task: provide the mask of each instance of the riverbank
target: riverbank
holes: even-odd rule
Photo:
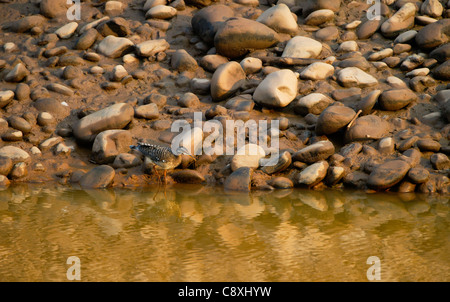
[[[366,20],[371,6],[364,1],[279,1],[277,5],[264,1],[121,1],[89,1],[80,3],[80,20],[68,20],[66,1],[43,0],[38,3],[23,1],[2,3],[0,75],[0,183],[4,188],[12,183],[57,183],[92,188],[154,186],[158,180],[149,161],[128,146],[141,142],[169,145],[178,133],[169,131],[173,122],[179,120],[194,123],[194,113],[201,112],[203,121],[215,120],[224,125],[227,120],[279,121],[279,128],[269,131],[266,139],[273,140],[275,134],[280,141],[277,149],[263,148],[254,155],[199,155],[195,162],[184,156],[180,166],[169,172],[168,183],[192,183],[243,191],[303,187],[317,190],[332,187],[366,190],[449,194],[450,152],[449,22],[450,8],[447,3],[436,1],[382,1],[380,5],[381,20]],[[211,134],[205,128],[189,133],[191,139],[205,140]],[[260,166],[260,158],[271,155],[275,156],[274,166]]]

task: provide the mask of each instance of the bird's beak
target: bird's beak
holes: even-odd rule
[[[186,154],[193,159],[195,162],[196,160],[197,159],[193,156],[189,154]]]

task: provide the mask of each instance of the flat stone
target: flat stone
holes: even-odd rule
[[[10,145],[0,148],[0,158],[2,157],[9,158],[12,162],[14,164],[20,162],[29,162],[30,160],[30,155],[25,151],[20,148],[13,146]]]
[[[315,40],[316,39],[322,41],[330,41],[338,39],[339,35],[339,31],[337,27],[335,26],[327,26],[327,27],[320,29],[314,33]]]
[[[99,44],[97,50],[100,53],[108,57],[113,58],[117,58],[123,56],[123,55],[132,51],[134,44],[131,40],[123,37],[117,37],[110,35],[102,40]]]
[[[202,183],[206,181],[204,176],[197,171],[188,169],[184,169],[175,172],[171,174],[171,176],[176,182],[181,183],[198,184]]]
[[[292,157],[293,161],[300,161],[306,163],[313,163],[321,160],[325,160],[329,157],[334,154],[335,148],[332,142],[327,140],[325,141],[320,141],[304,148],[296,152]]]
[[[166,20],[164,19],[170,19],[177,15],[177,10],[174,8],[170,6],[164,5],[156,5],[148,10],[146,14],[145,13],[145,18],[153,18]]]
[[[9,72],[8,72],[4,78],[5,81],[8,82],[19,82],[23,80],[29,73],[29,72],[23,63],[19,63],[15,65],[15,67]]]
[[[261,170],[265,173],[270,175],[276,173],[282,172],[290,166],[292,162],[291,154],[289,152],[285,151],[276,156],[272,156],[274,157],[272,159],[267,161],[268,162],[261,163],[261,159],[260,162],[261,166]]]
[[[244,55],[251,50],[264,49],[270,47],[279,42],[279,37],[277,33],[267,26],[259,22],[243,18],[229,18],[218,30],[214,38],[214,44],[218,53],[229,58],[236,58]]]
[[[92,149],[91,159],[97,163],[102,164],[110,163],[114,161],[115,157],[121,153],[129,151],[129,147],[132,143],[132,137],[130,132],[126,130],[107,130],[99,133],[96,137],[93,144]]]
[[[50,113],[58,119],[62,119],[66,117],[70,114],[70,109],[68,106],[64,106],[61,102],[53,98],[40,98],[33,102],[33,106],[40,112],[48,112]]]
[[[313,186],[317,184],[322,181],[325,177],[329,166],[327,162],[325,161],[320,161],[318,162],[313,164],[307,167],[303,170],[302,170],[298,176],[297,183],[300,185]]]
[[[320,93],[312,93],[308,95],[300,98],[295,104],[294,111],[298,114],[305,116],[310,113],[317,115],[321,114],[323,110],[333,103],[332,99],[325,95]]]
[[[136,45],[136,53],[140,56],[144,57],[148,57],[156,55],[158,53],[166,51],[170,46],[168,42],[164,39],[158,39],[154,40],[150,40],[140,43]]]
[[[198,63],[197,62],[187,51],[183,49],[178,49],[173,55],[172,53],[171,62],[172,69],[176,70],[180,72],[187,71],[193,71],[198,67]]]
[[[381,31],[383,35],[389,38],[395,37],[400,33],[409,29],[414,26],[414,19],[417,8],[413,3],[406,3],[390,18],[381,25]]]
[[[295,75],[291,70],[287,69],[283,69],[269,74],[257,87],[254,92],[253,97],[254,101],[264,106],[271,107],[275,107],[280,108],[285,107],[291,103],[297,95],[298,85],[297,77]]]
[[[439,170],[443,170],[450,169],[450,160],[447,155],[446,155],[442,153],[435,153],[430,157],[430,161],[434,169]]]
[[[379,98],[378,102],[381,108],[384,110],[394,111],[399,110],[407,106],[412,102],[416,101],[418,97],[412,90],[408,89],[392,89],[390,90],[386,90],[382,92]]]
[[[138,166],[142,164],[142,160],[137,156],[133,154],[125,153],[119,153],[115,158],[113,164],[112,164],[115,169],[126,168],[126,169]]]
[[[315,40],[307,37],[301,36],[296,36],[289,40],[282,54],[282,57],[303,58],[315,58],[319,56],[322,50],[322,44]]]
[[[415,37],[415,41],[420,48],[427,50],[432,49],[441,45],[448,42],[450,37],[450,19],[446,18],[425,26],[421,29],[419,31]]]
[[[22,33],[26,32],[32,29],[32,28],[39,27],[46,22],[46,18],[41,15],[32,15],[30,16],[26,16],[16,21],[9,23],[9,27],[13,32]]]
[[[71,37],[75,32],[78,26],[78,23],[76,22],[71,22],[59,28],[55,31],[55,34],[57,34],[59,38],[63,39],[67,39]]]
[[[109,186],[112,182],[115,176],[115,172],[113,168],[107,165],[102,165],[96,167],[92,169],[84,175],[81,179],[79,183],[82,188],[91,189],[96,189],[105,188]]]
[[[21,117],[16,115],[13,115],[8,118],[8,122],[11,128],[13,128],[22,131],[23,133],[27,133],[31,132],[32,126],[28,121]]]
[[[233,61],[222,65],[215,71],[211,80],[211,95],[214,101],[219,101],[224,99],[230,96],[236,92],[241,86],[246,77],[245,73],[239,63]]]
[[[213,72],[221,65],[229,62],[227,58],[220,55],[214,54],[210,54],[212,55],[207,55],[203,57],[202,58],[199,62],[200,66],[204,68],[206,70],[210,72]]]
[[[96,135],[101,132],[107,130],[124,128],[132,119],[134,115],[134,110],[131,105],[124,103],[118,103],[84,117],[73,125],[73,132],[76,139],[83,143],[89,143],[94,141]]]
[[[339,71],[338,76],[338,81],[342,86],[347,87],[370,87],[378,85],[378,80],[371,75],[367,73],[356,67],[348,67]]]
[[[251,184],[253,172],[252,168],[248,167],[241,167],[230,174],[226,179],[224,183],[224,189],[227,191],[238,191],[249,192],[251,189]]]
[[[149,103],[151,104],[143,105],[139,106],[135,108],[135,115],[137,118],[154,119],[158,118],[159,116],[159,110],[157,104],[153,103]]]
[[[421,167],[415,167],[410,169],[407,175],[409,180],[413,183],[418,184],[425,183],[429,178],[430,174],[425,168]]]
[[[382,23],[382,19],[379,20],[375,19],[373,20],[368,20],[362,24],[358,27],[357,32],[358,39],[368,39],[381,27]]]
[[[349,142],[379,139],[383,138],[387,134],[389,130],[389,124],[385,121],[379,117],[374,115],[367,115],[358,118],[355,120],[351,127],[346,130],[345,137],[345,141]]]
[[[284,3],[280,3],[264,11],[256,20],[256,21],[264,24],[276,31],[282,33],[295,34],[298,30],[298,25],[291,12],[288,6]]]
[[[75,49],[81,50],[85,50],[91,47],[95,42],[98,36],[98,32],[95,28],[91,28],[83,33],[79,38],[75,46]]]
[[[313,12],[309,14],[305,20],[305,24],[307,25],[318,26],[322,24],[330,21],[333,20],[335,15],[333,11],[329,9],[321,9]]]
[[[328,78],[334,74],[334,67],[330,64],[320,62],[316,62],[307,66],[300,74],[300,78],[304,79],[305,80],[324,80]]]
[[[389,188],[395,185],[401,181],[406,175],[411,168],[409,164],[404,161],[400,160],[392,160],[384,163],[378,166],[373,170],[368,179],[367,185],[371,188],[377,190],[384,190]]]
[[[3,90],[5,91],[0,91],[0,108],[3,108],[7,106],[13,99],[15,94],[14,93],[12,90]]]
[[[315,130],[318,136],[323,134],[327,135],[335,133],[347,126],[354,117],[355,117],[356,113],[353,109],[345,106],[330,106],[324,110],[320,115],[317,121]]]
[[[284,177],[274,177],[274,178],[270,180],[269,184],[276,189],[289,189],[293,187],[294,185],[292,181],[288,178]]]

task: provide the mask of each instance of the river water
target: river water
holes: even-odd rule
[[[296,189],[270,192],[228,193],[219,188],[188,186],[178,186],[158,191],[154,189],[136,190],[84,190],[46,186],[19,185],[0,192],[0,281],[67,281],[67,272],[75,262],[66,262],[72,255],[79,258],[78,273],[82,281],[368,281],[368,274],[374,276],[374,264],[378,268],[376,277],[382,281],[450,281],[450,225],[449,196],[382,193],[370,194],[358,191],[312,191]],[[367,262],[374,255],[379,261]]]

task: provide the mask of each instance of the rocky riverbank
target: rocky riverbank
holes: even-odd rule
[[[67,20],[67,11],[75,9],[62,0],[5,1],[0,4],[2,15],[0,39],[0,187],[18,182],[54,182],[87,188],[154,186],[158,179],[150,162],[128,146],[141,142],[169,145],[177,133],[171,132],[171,124],[177,120],[194,121],[194,113],[201,112],[203,121],[216,120],[224,125],[229,120],[279,121],[279,129],[272,129],[268,138],[279,137],[279,150],[247,144],[240,155],[199,155],[195,162],[186,155],[177,169],[169,172],[168,182],[196,183],[224,186],[226,190],[280,189],[298,186],[319,189],[327,187],[348,187],[368,190],[449,194],[450,185],[450,84],[450,2],[435,0],[380,0],[380,20],[367,20],[372,7],[364,1],[332,0],[244,0],[226,1],[194,0],[166,0],[82,1],[79,9],[81,20]],[[195,127],[189,134],[192,139],[205,139],[210,134]],[[261,158],[273,157],[271,166],[261,166]]]

